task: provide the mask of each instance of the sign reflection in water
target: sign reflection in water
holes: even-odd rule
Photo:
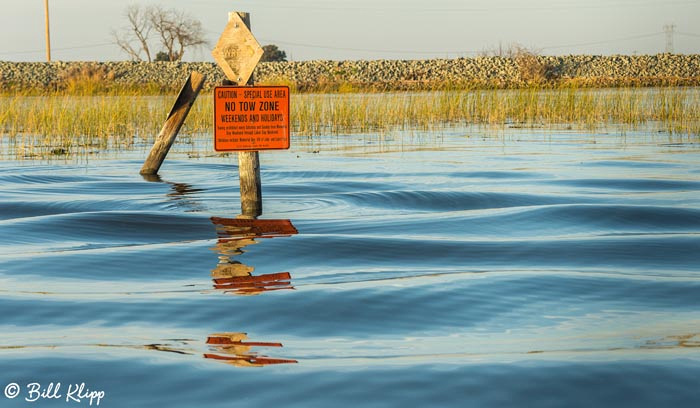
[[[218,240],[213,250],[218,253],[219,263],[211,272],[214,289],[238,295],[257,295],[268,291],[286,289],[295,289],[291,285],[291,275],[287,271],[256,276],[252,274],[255,268],[241,263],[232,258],[244,253],[243,247],[259,243],[257,239],[283,237],[299,234],[290,220],[227,219],[212,216],[211,220],[217,229]],[[282,348],[284,344],[277,342],[248,341],[248,333],[238,332],[211,333],[207,338],[205,344],[193,339],[185,339],[171,340],[144,345],[136,348],[187,355],[201,355],[206,359],[217,361],[240,367],[260,367],[268,365],[297,363],[297,360],[271,357],[258,353],[257,349]],[[168,182],[173,190],[167,194],[169,200],[191,211],[202,211],[201,205],[194,197],[203,191],[188,184]],[[164,182],[158,175],[152,175],[143,177],[151,182]]]
[[[272,273],[255,276],[252,274],[255,268],[232,259],[232,258],[245,252],[243,248],[247,246],[260,243],[256,239],[264,238],[287,237],[299,233],[289,220],[226,219],[228,218],[211,217],[212,222],[217,227],[218,239],[216,246],[211,249],[219,253],[219,263],[211,272],[214,288],[223,291],[240,295],[254,295],[267,291],[289,289],[294,289],[291,285],[291,275],[287,272]]]
[[[213,352],[204,354],[204,358],[219,360],[233,365],[245,367],[258,367],[267,365],[296,363],[299,361],[291,359],[272,358],[260,355],[250,350],[254,347],[283,347],[282,343],[260,342],[256,342],[246,341],[248,336],[244,333],[220,333],[210,335],[206,342],[210,347]]]
[[[213,250],[219,254],[219,263],[211,272],[214,288],[223,292],[241,295],[257,295],[267,291],[293,289],[290,272],[273,273],[254,276],[254,267],[242,263],[232,258],[243,254],[246,246],[258,244],[258,239],[265,238],[287,237],[299,233],[290,220],[265,220],[238,218],[234,219],[212,217],[211,221],[217,227],[218,241]],[[247,333],[228,332],[209,335],[206,342],[210,352],[203,354],[206,359],[218,360],[232,365],[246,367],[258,367],[267,365],[297,363],[297,360],[267,357],[251,350],[254,347],[283,347],[282,343],[270,342],[257,342],[247,341]]]

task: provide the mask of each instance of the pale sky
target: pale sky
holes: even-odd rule
[[[184,60],[213,61],[210,53],[226,23],[228,11],[246,11],[251,13],[253,33],[262,45],[276,44],[293,60],[332,59],[416,59],[473,56],[481,51],[515,43],[553,55],[582,54],[608,55],[613,54],[656,54],[665,50],[667,40],[663,25],[674,24],[673,46],[676,53],[700,54],[700,0],[468,0],[238,0],[172,0],[134,1],[94,0],[49,0],[52,60],[123,60],[128,58],[114,43],[111,31],[125,26],[124,8],[129,4],[158,5],[185,11],[203,23],[211,46],[198,52],[186,51]],[[4,3],[0,17],[0,60],[21,61],[41,61],[45,59],[44,0],[0,0]]]

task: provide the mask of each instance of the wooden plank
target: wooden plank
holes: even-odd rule
[[[197,72],[192,72],[182,88],[142,168],[140,172],[143,175],[152,175],[158,172],[189,112],[204,84],[206,76]]]

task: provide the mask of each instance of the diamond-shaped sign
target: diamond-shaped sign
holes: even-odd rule
[[[217,63],[223,70],[228,79],[239,85],[245,85],[252,74],[256,66],[263,54],[263,49],[252,34],[241,18],[237,13],[231,13],[229,17],[229,21],[211,54]]]

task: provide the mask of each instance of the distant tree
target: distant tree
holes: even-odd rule
[[[287,61],[286,53],[278,48],[279,47],[273,44],[269,44],[271,45],[266,45],[262,47],[264,51],[260,61],[263,62],[282,62]]]
[[[129,26],[124,28],[119,32],[113,29],[112,34],[115,39],[118,46],[133,60],[143,60],[140,54],[144,53],[146,58],[150,63],[151,59],[149,40],[152,29],[148,9],[143,9],[137,5],[130,5],[125,10],[125,16],[129,22]]]
[[[498,47],[492,47],[483,49],[479,54],[479,56],[486,57],[492,57],[490,56],[509,58],[514,59],[520,56],[525,55],[538,55],[541,53],[536,49],[527,47],[523,45],[515,42],[504,45],[499,43]]]
[[[157,62],[162,61],[170,61],[170,57],[168,53],[163,51],[161,51],[157,53],[155,59],[153,60]]]
[[[200,47],[207,44],[201,22],[190,17],[186,13],[172,9],[165,9],[159,6],[155,6],[150,8],[150,18],[153,29],[158,35],[161,43],[168,55],[170,61],[178,61],[182,59],[186,48],[191,47]]]
[[[173,9],[165,9],[159,6],[142,7],[138,5],[129,5],[125,12],[129,25],[118,32],[113,30],[113,35],[120,48],[130,56],[132,60],[145,60],[152,61],[151,51],[152,47],[152,42],[157,41],[163,50],[155,56],[157,61],[176,61],[181,60],[187,48],[197,48],[207,44],[204,31],[201,22],[190,17],[184,12]]]

